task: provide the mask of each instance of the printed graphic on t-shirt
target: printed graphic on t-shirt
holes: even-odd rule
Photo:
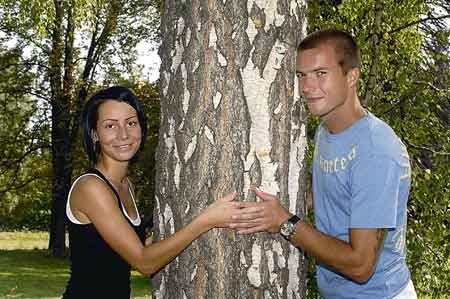
[[[320,169],[324,172],[327,173],[336,173],[336,172],[345,170],[349,162],[356,158],[357,150],[356,151],[356,146],[353,146],[350,151],[346,155],[332,159],[329,160],[325,159],[320,155],[319,160]]]

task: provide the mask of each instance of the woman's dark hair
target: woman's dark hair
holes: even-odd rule
[[[136,110],[139,123],[140,124],[142,137],[139,149],[131,160],[132,163],[137,159],[138,153],[142,151],[146,140],[147,132],[147,119],[141,102],[131,90],[125,87],[119,86],[113,86],[96,92],[86,103],[83,109],[82,116],[82,124],[83,144],[90,161],[95,164],[97,160],[100,149],[99,145],[94,144],[92,133],[96,128],[98,117],[98,109],[101,104],[109,100],[114,100],[120,102],[124,102],[128,104]]]

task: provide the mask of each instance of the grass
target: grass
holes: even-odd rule
[[[10,299],[14,298],[27,299],[47,299],[60,298],[64,290],[70,274],[69,267],[69,260],[51,257],[45,248],[48,244],[48,233],[34,232],[0,232],[0,298]],[[132,270],[131,286],[133,299],[146,299],[151,298],[150,294],[149,279]]]

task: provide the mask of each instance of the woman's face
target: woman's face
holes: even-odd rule
[[[128,162],[136,153],[140,147],[142,136],[142,132],[136,110],[127,103],[113,100],[108,100],[100,105],[97,112],[98,116],[96,128],[93,133],[94,144],[98,140],[100,144],[100,155],[101,159],[106,159],[121,162]]]

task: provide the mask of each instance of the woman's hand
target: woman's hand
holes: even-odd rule
[[[215,227],[228,227],[231,222],[231,216],[237,213],[238,209],[238,202],[233,201],[237,195],[237,192],[232,192],[224,197],[217,200],[211,204],[198,216],[205,224],[209,229]]]

